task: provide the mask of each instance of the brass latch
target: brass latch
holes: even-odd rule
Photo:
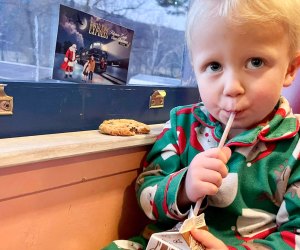
[[[0,84],[0,115],[12,115],[13,113],[13,97],[6,95],[5,90],[4,92],[4,87],[8,85],[5,84]]]
[[[150,96],[149,107],[150,108],[160,108],[164,107],[164,99],[166,95],[166,91],[164,90],[157,90]]]

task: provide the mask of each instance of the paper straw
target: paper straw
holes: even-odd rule
[[[236,113],[232,112],[230,115],[229,119],[227,123],[224,131],[221,138],[220,142],[218,146],[218,148],[222,148],[224,145],[228,135],[233,122],[235,117]],[[193,210],[194,215],[196,216],[198,213],[200,209],[200,207],[204,198],[200,198],[199,201],[198,199]]]
[[[205,197],[198,199],[193,210],[194,216],[197,216],[199,212],[200,208],[201,205],[204,198]]]
[[[232,112],[234,113],[231,113],[229,119],[227,123],[224,131],[219,144],[218,147],[218,148],[222,148],[224,145],[226,140],[231,127],[236,114],[237,113]]]

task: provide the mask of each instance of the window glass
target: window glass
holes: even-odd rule
[[[193,77],[190,77],[190,66],[185,44],[184,33],[186,15],[190,0],[77,0],[67,1],[45,0],[11,0],[0,5],[0,80],[15,81],[60,82],[51,78],[54,61],[60,4],[68,6],[107,20],[134,30],[135,32],[130,58],[127,82],[131,79],[140,79],[148,84],[150,75],[159,82],[170,82],[175,85],[189,86],[194,85]]]

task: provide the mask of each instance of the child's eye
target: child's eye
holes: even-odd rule
[[[263,60],[260,58],[250,58],[246,65],[246,67],[250,69],[254,69],[261,68],[264,64]]]
[[[206,69],[208,72],[217,72],[223,69],[222,68],[222,67],[220,63],[216,62],[213,62],[209,64]]]

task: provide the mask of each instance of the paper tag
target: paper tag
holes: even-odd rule
[[[203,213],[198,216],[193,216],[185,220],[181,226],[179,230],[180,233],[184,233],[190,231],[195,228],[198,228],[206,226],[206,225],[204,217],[204,213]]]
[[[183,222],[179,222],[175,227],[170,230],[158,233],[152,234],[148,243],[146,250],[166,250],[164,249],[173,250],[205,250],[205,247],[194,239],[191,234],[190,231],[195,228],[201,228],[206,226],[204,215],[203,213],[198,216],[194,216],[193,209],[189,216],[190,217]]]
[[[147,246],[146,250],[167,250],[165,249],[172,250],[190,250],[189,244],[186,242],[182,235],[178,232],[174,232],[164,231],[166,232],[156,233],[152,234],[152,235],[147,245]]]

